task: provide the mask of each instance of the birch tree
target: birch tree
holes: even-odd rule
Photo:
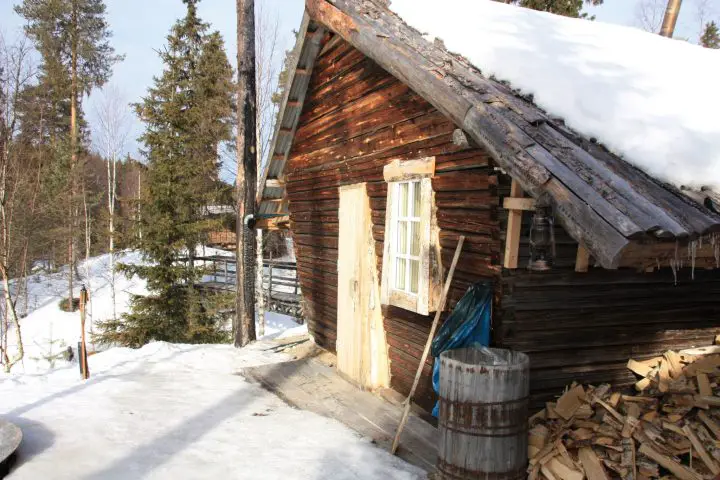
[[[18,194],[27,192],[27,185],[22,185],[24,177],[15,147],[15,139],[18,132],[18,106],[22,90],[35,78],[35,72],[30,59],[31,47],[26,37],[22,37],[15,43],[9,46],[0,35],[0,113],[1,117],[0,128],[0,274],[2,278],[4,303],[2,341],[2,359],[6,372],[23,359],[24,350],[19,319],[16,309],[17,292],[14,296],[10,282],[10,263],[15,231],[13,221]],[[8,349],[8,335],[11,324],[16,334],[16,351],[11,359]]]
[[[116,277],[115,236],[116,225],[115,219],[117,200],[117,164],[124,152],[126,145],[130,127],[130,114],[128,105],[118,88],[114,86],[108,86],[103,90],[101,99],[96,108],[96,133],[95,137],[96,147],[102,154],[106,160],[107,170],[107,196],[106,201],[108,218],[109,281],[111,290],[112,310],[112,319],[117,320],[115,283]]]
[[[22,4],[15,7],[15,11],[27,20],[25,31],[35,43],[43,59],[42,69],[47,77],[52,77],[55,84],[63,86],[63,93],[70,103],[69,133],[70,139],[70,159],[68,181],[69,208],[67,214],[68,238],[68,277],[69,305],[73,304],[73,278],[75,270],[75,241],[79,212],[78,197],[78,157],[80,132],[79,127],[83,95],[89,94],[94,88],[103,86],[111,76],[113,64],[122,59],[109,43],[111,35],[106,19],[106,8],[103,0],[24,0]]]

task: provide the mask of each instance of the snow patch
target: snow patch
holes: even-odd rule
[[[669,39],[628,27],[565,17],[485,0],[392,0],[391,8],[412,26],[444,41],[448,50],[462,54],[487,76],[493,76],[534,97],[535,103],[550,113],[564,118],[569,126],[588,137],[596,138],[607,147],[656,178],[680,186],[698,187],[709,186],[720,191],[720,123],[716,119],[720,106],[720,90],[716,87],[720,74],[720,51],[700,47],[684,41]]]

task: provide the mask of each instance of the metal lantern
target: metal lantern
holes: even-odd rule
[[[530,246],[530,257],[528,269],[532,271],[546,271],[551,269],[555,250],[554,228],[553,221],[548,207],[537,207],[532,218],[529,240]]]

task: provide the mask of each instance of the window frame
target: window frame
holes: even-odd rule
[[[381,304],[399,307],[427,316],[431,311],[435,311],[439,298],[438,279],[442,276],[438,235],[438,231],[435,218],[435,204],[431,178],[434,173],[434,156],[424,159],[405,161],[395,161],[385,167],[384,174],[387,185],[387,196],[381,289]],[[411,250],[408,246],[407,254],[398,254],[399,223],[409,218],[417,219],[419,234],[419,255],[415,256],[419,261],[417,293],[412,293],[407,282],[410,282],[409,267],[406,276],[406,289],[396,289],[396,273],[398,255],[411,256]],[[400,184],[413,182],[415,189],[419,190],[419,212],[412,212],[412,217],[400,217]],[[411,238],[408,226],[408,245]],[[408,193],[408,204],[411,201]]]

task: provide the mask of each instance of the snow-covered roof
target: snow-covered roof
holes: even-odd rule
[[[463,55],[486,76],[492,76],[533,97],[535,103],[549,113],[563,118],[570,127],[585,136],[595,138],[611,150],[658,179],[680,186],[698,187],[709,186],[720,192],[720,87],[720,50],[706,49],[684,41],[669,39],[634,28],[565,17],[486,0],[392,0],[391,9],[410,25],[431,37],[441,38],[448,50]]]
[[[602,267],[617,268],[631,244],[648,254],[647,246],[657,242],[690,241],[704,235],[720,232],[719,195],[711,191],[679,190],[676,185],[718,185],[720,141],[711,118],[718,106],[709,83],[719,68],[714,65],[705,78],[684,79],[685,72],[703,67],[699,57],[715,59],[718,54],[627,28],[553,16],[484,0],[393,0],[390,11],[387,0],[306,0],[306,12],[294,52],[299,72],[289,75],[271,148],[272,153],[258,193],[259,213],[280,213],[277,206],[286,189],[282,180],[314,62],[325,40],[339,36],[411,88],[466,133],[470,143],[486,150],[496,163],[541,204],[552,206],[557,219],[574,239],[583,244]],[[665,69],[643,52],[644,46],[656,52],[656,42],[668,48],[663,58],[677,57],[682,68]],[[515,90],[534,95],[531,100]]]

